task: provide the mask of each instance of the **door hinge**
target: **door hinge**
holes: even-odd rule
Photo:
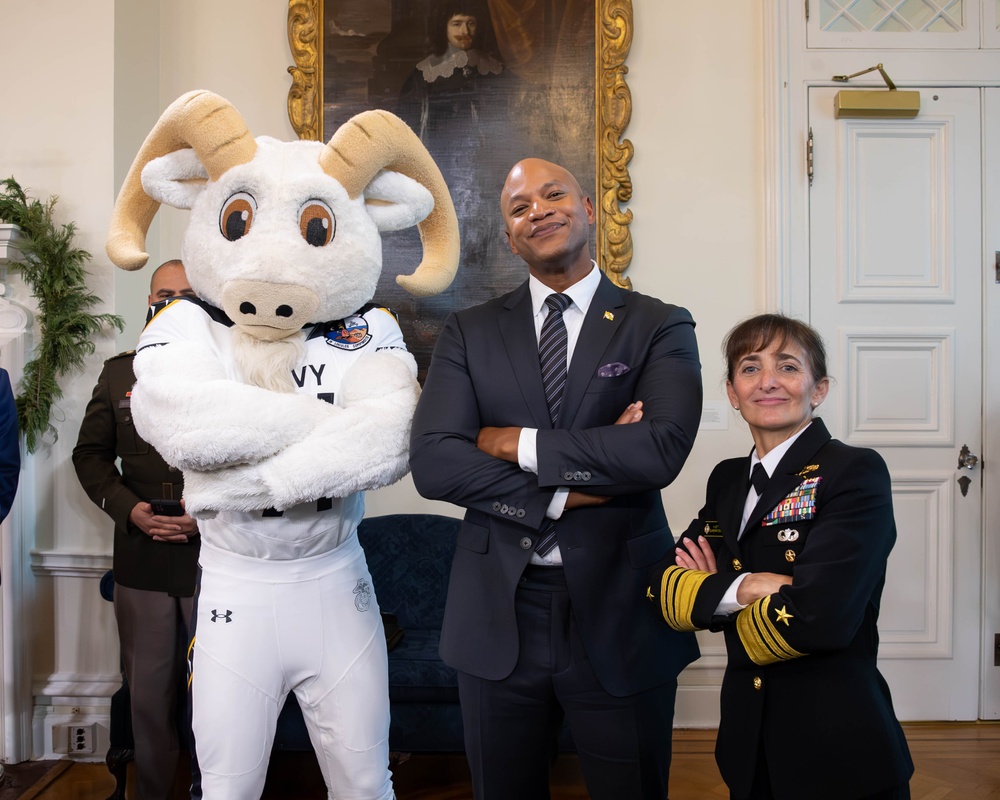
[[[811,188],[813,184],[814,172],[814,140],[812,128],[809,127],[806,146],[806,161],[808,184]]]
[[[995,283],[1000,284],[1000,251],[995,251]]]
[[[808,22],[810,14],[809,4],[809,0],[804,0],[805,20]]]
[[[994,666],[1000,667],[1000,633],[996,633],[994,641]]]

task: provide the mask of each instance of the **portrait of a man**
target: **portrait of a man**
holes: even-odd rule
[[[420,242],[414,230],[384,235],[384,270],[376,299],[395,311],[423,376],[439,331],[447,314],[510,290],[523,280],[523,270],[506,245],[497,202],[507,171],[518,160],[529,155],[557,161],[578,175],[588,193],[595,193],[594,0],[325,0],[323,47],[324,70],[323,109],[325,137],[353,115],[374,107],[389,110],[403,118],[424,142],[447,181],[458,215],[462,242],[459,275],[449,290],[435,298],[413,298],[395,285],[395,275],[410,272],[420,259]]]

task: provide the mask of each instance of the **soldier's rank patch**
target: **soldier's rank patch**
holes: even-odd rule
[[[787,613],[787,606],[775,610],[776,619],[772,623],[769,611],[770,600],[775,595],[769,595],[744,608],[737,616],[736,627],[741,642],[748,656],[754,663],[762,666],[801,657],[805,654],[794,649],[787,641],[777,626],[778,621],[784,622],[787,627],[792,616]]]
[[[818,476],[805,480],[782,500],[762,521],[762,526],[776,525],[794,521],[811,519],[815,516],[816,496],[817,487],[822,478]]]

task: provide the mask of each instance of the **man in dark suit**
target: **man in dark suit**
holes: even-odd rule
[[[171,466],[135,431],[130,406],[135,351],[126,351],[106,361],[85,414],[72,458],[79,480],[90,499],[115,521],[113,561],[115,611],[125,672],[130,691],[138,791],[142,800],[171,799],[178,755],[177,714],[187,699],[177,691],[186,667],[183,659],[193,604],[200,541],[195,520],[185,513],[178,516],[157,516],[149,500],[182,498],[183,474]],[[152,275],[148,304],[183,295],[194,295],[179,260],[163,263]]]
[[[540,159],[525,159],[510,171],[500,199],[509,245],[529,266],[530,279],[510,294],[450,316],[440,335],[414,422],[410,459],[416,488],[426,497],[450,501],[467,509],[453,564],[441,641],[441,657],[458,671],[467,752],[476,800],[532,800],[549,797],[548,772],[553,743],[563,718],[568,724],[592,799],[666,798],[677,674],[699,653],[691,635],[664,636],[643,598],[649,567],[672,556],[674,546],[659,492],[677,476],[693,444],[701,412],[701,378],[693,321],[686,310],[613,286],[589,257],[589,230],[595,219],[592,203],[568,170]]]

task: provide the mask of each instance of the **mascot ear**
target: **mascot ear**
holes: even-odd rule
[[[151,160],[142,170],[141,179],[143,190],[152,198],[162,204],[184,209],[191,209],[198,195],[205,189],[208,177],[207,172],[193,149],[185,148]]]
[[[433,209],[434,201],[431,192],[420,183],[400,173],[392,171],[380,171],[363,191],[367,212],[375,223],[379,231],[392,231],[404,229],[416,225],[425,219]]]

